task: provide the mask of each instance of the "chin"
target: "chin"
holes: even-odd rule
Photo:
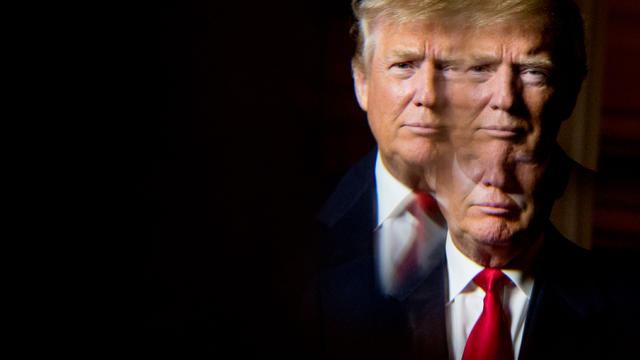
[[[514,236],[517,232],[518,225],[497,217],[495,218],[487,219],[473,223],[469,228],[468,232],[475,241],[487,246],[498,247],[506,247],[513,246]]]
[[[411,146],[407,146],[403,148],[400,152],[403,159],[409,164],[422,166],[431,162],[435,159],[436,155],[435,147],[433,143],[428,140],[420,139],[418,140],[414,140]]]

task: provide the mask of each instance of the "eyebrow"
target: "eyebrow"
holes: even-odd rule
[[[398,59],[411,60],[421,60],[425,58],[424,53],[413,49],[398,49],[392,51],[387,57],[387,61],[394,61]],[[458,54],[454,54],[444,53],[440,52],[433,55],[433,61],[441,63],[462,63],[463,61],[462,57]],[[426,56],[427,58],[432,56]]]
[[[516,60],[515,64],[528,67],[542,67],[551,68],[555,66],[552,61],[547,55],[543,55],[526,55]],[[473,63],[498,63],[502,61],[502,56],[497,54],[486,53],[484,54],[472,54],[467,57],[467,60]]]
[[[387,57],[387,59],[420,59],[424,58],[424,53],[411,49],[396,49],[391,52]]]
[[[545,56],[535,56],[531,57],[526,57],[518,62],[518,64],[523,65],[527,67],[543,67],[550,68],[554,67],[554,64],[550,58]]]

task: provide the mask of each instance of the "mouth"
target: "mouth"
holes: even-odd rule
[[[526,131],[523,127],[500,126],[485,126],[477,129],[477,130],[487,134],[491,137],[503,139],[508,139],[520,137],[526,135]]]
[[[480,203],[472,204],[472,207],[474,207],[483,213],[494,216],[506,216],[515,214],[519,210],[518,205],[510,202],[482,202]]]
[[[406,123],[401,126],[407,129],[415,134],[424,136],[435,135],[442,133],[443,127],[427,124],[417,123]]]

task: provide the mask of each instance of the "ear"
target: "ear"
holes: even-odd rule
[[[366,75],[359,66],[353,66],[353,71],[352,69],[354,83],[354,87],[358,103],[362,110],[366,112],[368,105],[368,93],[367,89],[368,83],[368,79]]]

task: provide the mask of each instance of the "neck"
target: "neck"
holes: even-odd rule
[[[394,164],[394,166],[388,166],[389,162],[383,159],[383,165],[394,178],[413,191],[431,192],[431,188],[428,184],[428,180],[423,167],[413,167],[406,164]]]
[[[538,253],[542,244],[543,238],[543,234],[539,234],[534,237],[518,236],[514,236],[509,244],[505,246],[497,246],[479,243],[475,241],[458,241],[459,235],[452,234],[452,240],[457,249],[467,257],[481,266],[488,268],[527,270],[532,263],[534,258]]]

